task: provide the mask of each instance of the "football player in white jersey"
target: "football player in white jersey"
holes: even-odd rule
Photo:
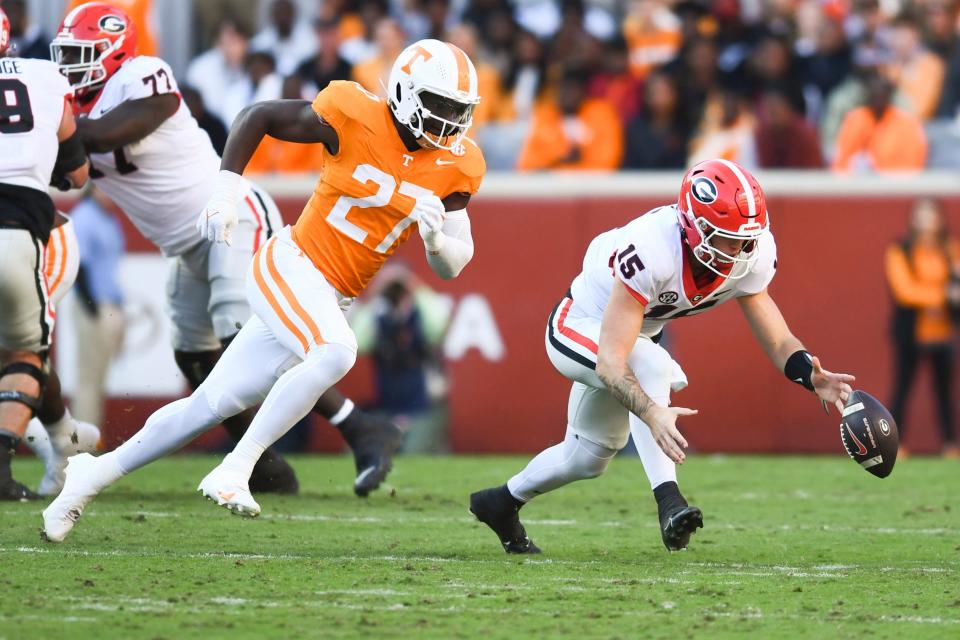
[[[49,373],[47,358],[56,313],[45,271],[48,243],[57,213],[46,188],[52,183],[63,188],[80,187],[87,181],[89,165],[77,132],[71,105],[72,91],[55,66],[47,61],[0,56],[0,353],[0,500],[23,500],[37,497],[12,477],[11,458],[31,418],[38,416],[52,423],[49,435],[54,452],[59,458],[79,452],[72,447],[73,420],[54,420],[57,402],[63,409],[58,384]],[[7,16],[0,9],[0,55],[5,55],[9,45],[10,25]]]
[[[251,315],[245,293],[245,274],[255,252],[283,225],[273,199],[255,185],[243,179],[240,192],[240,221],[229,244],[208,242],[198,234],[195,221],[214,191],[221,163],[207,135],[198,126],[181,98],[171,68],[160,58],[136,55],[136,30],[127,14],[105,3],[90,3],[77,7],[66,16],[51,44],[51,54],[75,91],[79,134],[92,160],[91,174],[97,184],[125,213],[146,238],[173,260],[167,291],[176,362],[194,390],[204,381],[222,352]],[[391,457],[400,444],[400,431],[394,424],[366,415],[333,388],[319,400],[316,410],[338,428],[354,452],[357,470],[354,491],[363,497],[382,483],[391,466]],[[290,466],[271,448],[259,461],[250,485],[253,491],[297,492],[298,482]],[[243,435],[255,411],[250,410],[225,420],[224,426],[236,441]]]
[[[507,553],[540,553],[520,522],[517,512],[532,498],[578,480],[599,476],[632,435],[658,504],[662,540],[668,550],[685,549],[693,532],[703,524],[701,510],[687,504],[677,485],[676,465],[684,462],[687,443],[675,425],[679,417],[697,413],[690,409],[670,406],[670,393],[688,385],[682,369],[658,343],[664,325],[675,318],[699,314],[728,300],[736,300],[764,351],[779,370],[842,412],[854,376],[827,372],[792,334],[767,289],[776,269],[776,246],[770,229],[764,194],[757,180],[739,165],[725,160],[709,160],[691,168],[683,179],[678,204],[659,207],[624,226],[599,235],[589,244],[581,273],[550,316],[546,334],[547,355],[560,373],[571,380],[565,440],[541,453],[504,485],[471,494],[470,511],[496,533]]]

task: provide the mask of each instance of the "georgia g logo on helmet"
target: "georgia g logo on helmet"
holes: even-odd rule
[[[117,34],[123,32],[126,28],[126,22],[120,17],[116,15],[105,15],[100,19],[98,24],[101,30],[107,33]]]
[[[691,188],[692,195],[700,202],[704,204],[712,204],[717,200],[718,194],[718,189],[716,185],[713,181],[706,177],[701,176],[696,178],[692,181]]]

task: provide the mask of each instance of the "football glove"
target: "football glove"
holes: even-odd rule
[[[233,229],[238,225],[237,196],[241,182],[241,176],[231,171],[221,170],[218,175],[216,186],[213,194],[198,219],[196,227],[202,238],[214,242],[221,242],[231,246]]]
[[[440,198],[434,195],[418,198],[413,212],[416,216],[418,227],[426,249],[432,252],[437,252],[442,248],[445,238],[442,229],[444,221],[445,208]]]

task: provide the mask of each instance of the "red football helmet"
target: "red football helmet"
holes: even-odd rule
[[[714,159],[699,163],[690,169],[683,178],[678,204],[679,218],[682,234],[696,258],[711,271],[723,277],[735,279],[745,276],[757,257],[757,240],[770,228],[764,193],[756,179],[746,170],[734,162],[721,159]],[[746,241],[741,251],[735,255],[725,253],[712,244],[715,238],[723,238]],[[746,265],[744,269],[737,269],[738,265]]]
[[[0,7],[0,56],[5,55],[10,43],[10,22],[8,17],[4,11]]]
[[[121,65],[135,56],[137,38],[135,25],[126,13],[105,3],[93,2],[78,6],[66,16],[50,46],[52,60],[57,63],[62,74],[67,77],[77,97],[98,90]]]

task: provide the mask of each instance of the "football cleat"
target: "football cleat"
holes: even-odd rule
[[[66,465],[69,457],[82,453],[92,453],[96,451],[100,438],[100,431],[96,426],[78,420],[74,421],[75,430],[67,436],[51,438],[49,455],[44,458],[45,468],[45,474],[38,487],[38,495],[43,496],[53,496],[58,495],[64,486]]]
[[[373,416],[356,410],[349,420],[351,424],[345,425],[341,432],[354,454],[357,475],[354,482],[354,493],[360,497],[366,497],[380,486],[392,468],[392,457],[400,447],[402,436],[400,428],[391,421]]]
[[[264,452],[254,467],[247,484],[249,490],[259,493],[270,493],[296,495],[299,490],[299,482],[293,469],[289,464],[273,447],[269,447]]]
[[[685,506],[669,513],[660,516],[660,526],[663,543],[669,551],[685,550],[689,544],[690,538],[697,528],[703,528],[703,518],[701,510],[694,506]]]
[[[527,535],[518,515],[519,507],[505,486],[481,490],[470,495],[470,512],[481,522],[487,525],[498,536],[506,554],[538,554],[542,552]]]
[[[210,500],[232,512],[233,514],[245,517],[257,517],[260,513],[261,509],[250,492],[246,479],[240,474],[226,468],[221,464],[209,473],[200,483],[197,490]]]
[[[86,452],[70,458],[65,469],[65,480],[63,489],[58,496],[42,513],[44,524],[40,537],[50,542],[62,542],[72,529],[81,516],[86,505],[102,490],[120,478],[122,474],[111,453],[100,457],[95,457]]]
[[[25,502],[39,499],[40,497],[24,485],[18,482],[11,477],[0,480],[0,501],[4,501]]]

